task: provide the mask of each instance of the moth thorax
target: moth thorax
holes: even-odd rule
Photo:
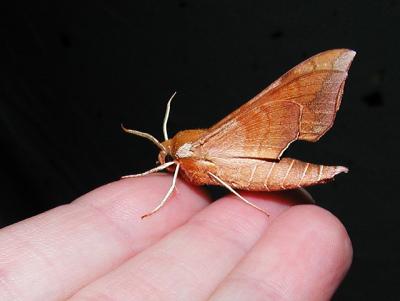
[[[193,152],[191,150],[192,144],[190,143],[184,143],[183,145],[179,147],[176,153],[176,157],[181,158],[191,157],[193,154]]]

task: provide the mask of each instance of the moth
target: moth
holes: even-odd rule
[[[146,138],[154,143],[160,150],[158,157],[159,166],[139,174],[126,176],[122,178],[138,177],[165,170],[173,173],[172,185],[157,207],[150,212],[142,216],[142,218],[152,215],[163,207],[175,188],[178,175],[194,185],[219,185],[225,187],[246,203],[267,214],[264,210],[244,198],[235,190],[262,191],[273,191],[291,189],[324,183],[332,180],[337,174],[348,171],[347,167],[319,165],[281,156],[291,143],[297,140],[316,142],[332,127],[341,102],[345,81],[352,61],[356,53],[348,49],[336,49],[323,52],[311,57],[290,70],[249,101],[208,129],[193,129],[180,131],[172,138],[168,139],[167,126],[171,101],[175,94],[168,100],[163,126],[164,142],[160,142],[150,134],[122,127],[125,132]]]

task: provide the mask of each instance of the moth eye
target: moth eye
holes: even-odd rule
[[[174,158],[169,154],[166,155],[164,161],[165,159],[165,163],[166,163],[174,161]]]

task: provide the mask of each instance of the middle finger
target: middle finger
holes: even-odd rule
[[[287,200],[270,200],[277,196],[263,194],[269,198],[260,201],[260,197],[254,197],[246,196],[249,200],[266,209],[272,216],[268,219],[260,212],[236,200],[234,196],[229,196],[209,206],[196,215],[187,223],[168,235],[156,244],[131,259],[109,274],[99,279],[76,294],[72,299],[100,299],[105,297],[115,300],[203,300],[209,296],[219,283],[258,240],[267,226],[273,218],[289,207],[291,202]]]

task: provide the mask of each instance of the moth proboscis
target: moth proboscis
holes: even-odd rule
[[[303,162],[296,159],[281,157],[285,150],[296,140],[316,142],[331,128],[340,105],[344,87],[350,65],[356,53],[348,49],[335,49],[320,53],[299,64],[286,73],[249,101],[208,129],[182,130],[172,138],[168,139],[167,126],[171,101],[175,94],[168,100],[163,126],[164,142],[160,142],[150,134],[121,127],[128,133],[143,137],[153,142],[160,150],[158,157],[160,165],[143,173],[122,177],[125,178],[142,176],[163,170],[174,172],[172,184],[167,193],[158,206],[141,218],[150,216],[162,208],[174,190],[178,174],[191,183],[197,185],[223,185],[243,201],[268,215],[267,212],[244,198],[235,189],[254,191],[274,191],[298,188],[328,182],[338,174],[349,170],[344,166],[327,166]]]

